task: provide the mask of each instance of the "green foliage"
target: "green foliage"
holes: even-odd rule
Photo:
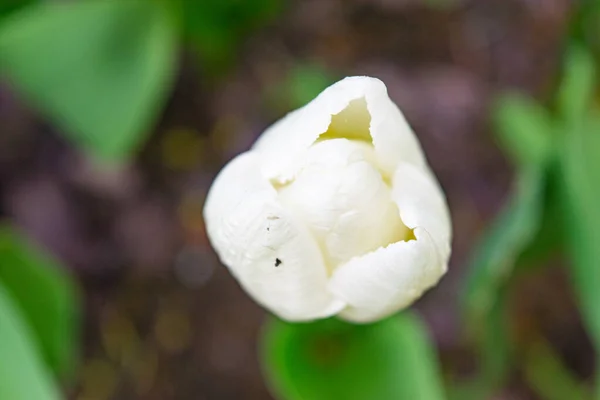
[[[297,108],[306,104],[317,96],[321,92],[333,83],[334,81],[326,70],[322,67],[316,64],[296,64],[289,74],[285,86],[285,90],[287,93],[291,108]]]
[[[563,134],[560,156],[563,215],[572,267],[571,269],[573,281],[580,303],[582,315],[598,352],[600,349],[600,291],[600,271],[598,267],[600,258],[600,208],[598,204],[600,197],[600,115],[592,110],[592,104],[596,73],[593,57],[583,48],[573,46],[568,53],[564,71],[564,77],[559,91],[558,106],[563,119]]]
[[[508,94],[497,99],[493,116],[499,140],[505,150],[517,165],[540,165],[547,160],[552,150],[552,122],[547,111],[531,99],[520,95]]]
[[[572,372],[565,368],[559,357],[549,344],[542,340],[538,340],[537,343],[527,350],[523,367],[525,376],[532,389],[538,394],[540,399],[547,400],[562,400],[566,399],[583,400],[588,400],[592,398],[588,391],[577,379]]]
[[[557,95],[557,103],[559,114],[566,125],[566,130],[571,130],[573,126],[578,124],[585,120],[590,108],[590,104],[594,94],[595,70],[595,63],[592,55],[584,48],[577,45],[573,45],[567,50],[565,67],[563,73],[562,82]]]
[[[514,351],[507,309],[507,297],[504,288],[497,291],[494,305],[488,312],[484,314],[479,322],[482,330],[478,344],[480,355],[482,374],[480,382],[481,388],[484,392],[503,384],[510,371],[514,356]]]
[[[547,261],[562,256],[564,249],[564,233],[561,202],[558,182],[557,178],[559,168],[555,159],[553,158],[546,174],[544,193],[544,200],[541,224],[535,237],[529,245],[523,249],[516,263],[516,272],[527,272],[535,268],[543,267]]]
[[[203,68],[211,73],[216,73],[228,66],[235,56],[241,42],[253,30],[271,20],[278,14],[282,7],[282,0],[257,0],[253,1],[239,0],[213,0],[193,1],[181,0],[182,14],[186,35],[200,56]]]
[[[600,259],[600,209],[599,205],[600,193],[600,116],[595,116],[571,131],[565,136],[563,150],[561,154],[564,216],[568,236],[567,243],[569,247],[572,264],[571,270],[575,287],[580,300],[582,314],[596,346],[600,350],[600,271],[599,265]]]
[[[570,26],[569,39],[584,45],[597,54],[600,52],[600,1],[596,0],[579,0],[575,7],[575,12],[570,21]]]
[[[29,4],[30,4],[35,2],[39,0],[2,0],[0,3],[0,18],[3,18],[13,12]]]
[[[529,260],[540,258],[550,249],[545,246],[548,240],[537,240],[540,233],[550,219],[544,214],[547,194],[548,177],[554,154],[554,122],[546,110],[529,98],[514,94],[507,94],[500,97],[495,103],[492,115],[499,141],[518,168],[513,191],[505,206],[474,251],[466,281],[466,288],[463,299],[463,311],[469,336],[477,345],[481,362],[481,376],[475,386],[485,395],[505,382],[510,371],[514,350],[510,335],[509,322],[506,307],[506,289],[515,269],[525,253]]]
[[[568,48],[562,83],[557,94],[557,118],[551,118],[545,110],[531,100],[516,96],[503,97],[497,103],[494,115],[500,141],[517,166],[517,186],[511,200],[490,229],[482,243],[476,250],[468,281],[464,304],[467,324],[479,345],[483,363],[483,380],[486,384],[497,387],[507,375],[511,361],[507,354],[514,354],[506,327],[506,319],[498,321],[505,286],[518,262],[536,263],[560,246],[560,239],[566,239],[572,264],[573,283],[580,301],[583,318],[594,341],[596,348],[600,350],[600,271],[597,267],[600,254],[600,206],[600,115],[592,111],[596,72],[593,57],[586,49],[578,45]],[[554,356],[552,348],[536,346],[526,356],[524,373],[534,389],[544,398],[589,398],[582,388]]]
[[[150,127],[164,101],[172,76],[177,47],[177,29],[170,9],[160,1],[138,0],[118,1],[91,0],[79,2],[46,2],[29,7],[5,20],[0,30],[0,74],[4,75],[22,95],[53,121],[74,142],[99,157],[111,160],[120,160],[132,152],[146,136]]]
[[[438,373],[437,360],[426,331],[419,321],[411,314],[404,313],[382,321],[368,325],[355,325],[332,319],[305,324],[290,324],[272,318],[264,329],[262,344],[264,367],[268,381],[276,395],[285,400],[326,400],[337,399],[352,400],[375,399],[422,399],[433,400],[445,398]]]
[[[466,281],[467,285],[463,301],[463,308],[469,333],[478,346],[482,362],[482,383],[491,389],[502,384],[509,370],[510,364],[511,345],[505,313],[504,292],[520,254],[533,241],[540,226],[544,199],[544,169],[539,166],[531,166],[518,176],[516,187],[511,199],[485,235],[480,245],[476,248]]]
[[[77,308],[78,300],[74,284],[54,259],[6,226],[0,226],[0,284],[12,298],[38,344],[45,361],[58,375],[64,376],[72,374],[77,340],[78,312]]]
[[[522,172],[517,181],[513,196],[487,233],[475,252],[467,280],[467,289],[465,293],[464,304],[470,317],[479,320],[493,308],[501,288],[509,279],[518,256],[534,238],[540,225],[543,206],[544,171],[539,168],[532,168]]]
[[[265,94],[271,108],[280,114],[303,106],[315,98],[321,92],[336,81],[335,77],[322,65],[315,63],[299,61],[291,68],[287,72],[283,79],[276,84],[269,86]]]
[[[56,400],[60,399],[58,390],[54,385],[49,372],[39,357],[32,335],[26,323],[22,318],[16,306],[0,283],[0,352],[1,356],[0,369],[0,398],[18,400],[22,399],[49,400]]]

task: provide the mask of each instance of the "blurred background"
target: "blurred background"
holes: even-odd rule
[[[490,361],[493,387],[482,399],[585,399],[594,377],[594,346],[584,327],[566,266],[570,263],[561,248],[566,227],[553,219],[552,202],[535,202],[516,222],[527,221],[529,213],[544,214],[545,254],[514,263],[534,234],[508,234],[515,240],[490,264],[514,265],[514,274],[505,269],[491,275],[503,281],[482,290],[503,298],[500,324],[477,319],[475,331],[490,328],[499,338],[489,340],[498,352],[480,359],[477,353],[491,351],[465,331],[463,299],[481,244],[518,190],[524,168],[496,133],[521,117],[495,118],[498,100],[508,91],[519,94],[511,105],[525,103],[550,115],[561,87],[570,44],[576,41],[587,53],[596,54],[598,2],[567,0],[263,0],[142,1],[132,0],[33,1],[1,0],[0,13],[0,212],[4,222],[0,244],[0,277],[28,316],[56,299],[43,297],[70,293],[56,303],[57,314],[73,332],[49,339],[49,348],[58,347],[58,364],[66,363],[62,387],[68,398],[85,400],[140,399],[271,399],[261,376],[256,343],[265,312],[248,297],[218,261],[207,240],[202,217],[203,200],[214,175],[230,158],[247,149],[264,129],[287,112],[309,101],[328,85],[348,75],[370,75],[382,79],[418,135],[430,163],[447,194],[454,225],[453,253],[448,275],[416,304],[432,335],[440,360],[443,377],[455,399],[469,399],[459,386],[476,378]],[[50,271],[49,286],[24,284],[20,295],[1,271],[17,262],[30,265],[33,277],[37,267]],[[544,198],[550,198],[555,186],[543,183]],[[509,342],[511,358],[505,361],[504,342]],[[545,389],[557,382],[568,392]],[[32,277],[15,277],[14,282],[32,282]],[[595,258],[588,266],[600,267]]]

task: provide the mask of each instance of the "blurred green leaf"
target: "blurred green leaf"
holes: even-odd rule
[[[0,283],[0,399],[23,400],[27,399],[44,400],[59,400],[59,393],[52,380],[48,370],[39,357],[29,329],[12,300]]]
[[[335,81],[326,70],[326,69],[316,64],[296,64],[289,74],[286,83],[290,106],[293,109],[298,108],[306,104],[312,100]]]
[[[544,193],[545,200],[543,206],[543,214],[539,229],[537,234],[533,240],[528,246],[524,248],[516,263],[517,268],[517,272],[526,272],[534,268],[543,266],[549,260],[561,257],[564,253],[564,223],[562,216],[560,197],[560,188],[558,187],[557,180],[558,171],[557,164],[553,162],[548,171],[546,177],[546,184],[544,189]]]
[[[547,400],[563,400],[567,399],[578,400],[591,400],[591,394],[587,391],[585,387],[565,366],[560,359],[560,357],[549,344],[542,340],[538,340],[533,346],[526,351],[524,365],[523,363],[525,377],[530,386],[538,395],[540,399]]]
[[[433,400],[445,398],[440,380],[435,352],[428,338],[427,331],[413,315],[404,313],[379,322],[367,325],[355,325],[332,319],[305,324],[291,324],[273,318],[265,325],[262,341],[264,368],[268,382],[277,398],[289,400],[329,400],[336,399],[353,400],[376,399],[422,399]]]
[[[482,381],[490,390],[501,384],[508,372],[511,352],[504,297],[505,286],[512,274],[518,257],[529,244],[533,242],[540,227],[544,200],[545,172],[544,165],[531,165],[519,172],[514,191],[510,200],[484,236],[482,241],[475,250],[466,281],[466,288],[462,305],[468,332],[477,344],[482,362]]]
[[[576,3],[570,19],[570,30],[568,37],[572,40],[584,45],[597,54],[600,49],[600,1],[596,0],[581,0]]]
[[[564,136],[564,142],[561,155],[563,208],[568,247],[572,264],[572,277],[580,302],[583,319],[594,342],[597,350],[600,350],[600,217],[600,118],[598,114],[589,116]]]
[[[2,0],[0,3],[0,19],[13,12],[23,7],[38,1],[39,0]]]
[[[517,258],[522,251],[534,238],[539,229],[544,202],[544,193],[545,173],[544,169],[538,166],[520,171],[512,197],[491,227],[485,234],[482,241],[475,250],[467,278],[467,287],[463,304],[468,319],[479,321],[493,308],[502,287],[510,277]]]
[[[499,139],[503,147],[518,165],[539,164],[545,161],[549,156],[552,150],[553,130],[553,125],[548,112],[532,99],[516,94],[507,94],[497,99],[493,112],[493,117],[497,130]]]
[[[266,88],[265,96],[268,102],[268,106],[275,111],[277,115],[288,112],[291,109],[295,109],[303,106],[312,100],[330,85],[336,81],[335,77],[323,66],[317,63],[303,62],[299,60],[293,67],[289,69],[284,77],[277,83]]]
[[[568,50],[566,55],[562,81],[557,94],[558,110],[564,121],[568,124],[572,124],[582,120],[588,112],[594,92],[595,70],[595,63],[592,55],[583,47],[576,45],[572,45]]]
[[[474,251],[466,281],[466,289],[462,302],[468,333],[476,343],[480,354],[481,365],[480,390],[489,392],[502,384],[509,372],[512,351],[506,311],[505,288],[518,262],[524,260],[524,254],[531,259],[544,256],[549,249],[544,248],[548,238],[537,241],[541,228],[552,221],[545,219],[547,183],[547,176],[553,153],[553,123],[548,113],[538,103],[519,95],[512,94],[501,97],[495,104],[493,118],[496,125],[499,139],[518,167],[516,182],[510,199]]]
[[[478,348],[480,353],[481,371],[481,382],[484,388],[491,389],[499,387],[508,375],[514,354],[512,339],[510,329],[510,322],[508,318],[507,301],[505,291],[503,287],[496,295],[497,297],[494,305],[484,317],[481,327],[482,331]]]
[[[74,284],[54,259],[6,226],[0,226],[0,282],[20,310],[25,321],[29,326],[47,364],[60,375],[64,376],[72,372],[77,344],[77,333],[78,300]]]
[[[478,321],[477,330],[470,333],[475,333],[476,348],[478,352],[478,374],[466,381],[452,382],[449,389],[449,398],[453,400],[478,400],[492,398],[497,390],[505,383],[515,358],[515,351],[511,336],[506,297],[506,288],[502,288],[499,292],[493,307]]]
[[[489,390],[482,387],[481,382],[475,380],[465,382],[454,382],[447,388],[448,394],[448,400],[479,400],[489,398]]]
[[[181,0],[182,14],[186,35],[191,41],[193,46],[198,53],[203,64],[203,68],[211,73],[216,73],[220,70],[225,69],[235,56],[241,42],[254,30],[270,21],[280,12],[283,2],[279,0],[256,0],[252,1],[242,0],[213,0],[193,1]]]
[[[172,14],[163,2],[142,0],[114,1],[91,0],[78,2],[47,2],[32,6],[9,17],[0,29],[0,72],[19,91],[62,129],[68,138],[97,156],[107,159],[122,159],[131,153],[145,138],[163,103],[171,82],[177,47],[177,32]]]

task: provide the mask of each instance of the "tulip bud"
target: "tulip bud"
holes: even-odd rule
[[[451,224],[444,194],[428,166],[418,141],[397,106],[389,99],[385,85],[378,79],[366,77],[349,77],[329,87],[307,105],[289,114],[266,130],[251,149],[233,159],[217,176],[208,194],[204,214],[209,238],[219,257],[246,291],[259,303],[280,317],[290,321],[312,320],[336,315],[348,321],[367,322],[381,319],[413,303],[424,291],[437,283],[446,270],[450,254]]]

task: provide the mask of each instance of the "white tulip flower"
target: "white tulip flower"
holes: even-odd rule
[[[259,303],[280,317],[290,321],[314,320],[335,315],[352,322],[369,322],[386,317],[410,305],[427,289],[435,285],[446,271],[450,253],[451,223],[445,197],[424,156],[419,143],[397,106],[388,97],[385,85],[378,79],[367,77],[348,77],[334,84],[305,106],[289,114],[266,130],[251,149],[230,161],[215,179],[207,197],[204,213],[209,239],[222,261],[249,294]]]

